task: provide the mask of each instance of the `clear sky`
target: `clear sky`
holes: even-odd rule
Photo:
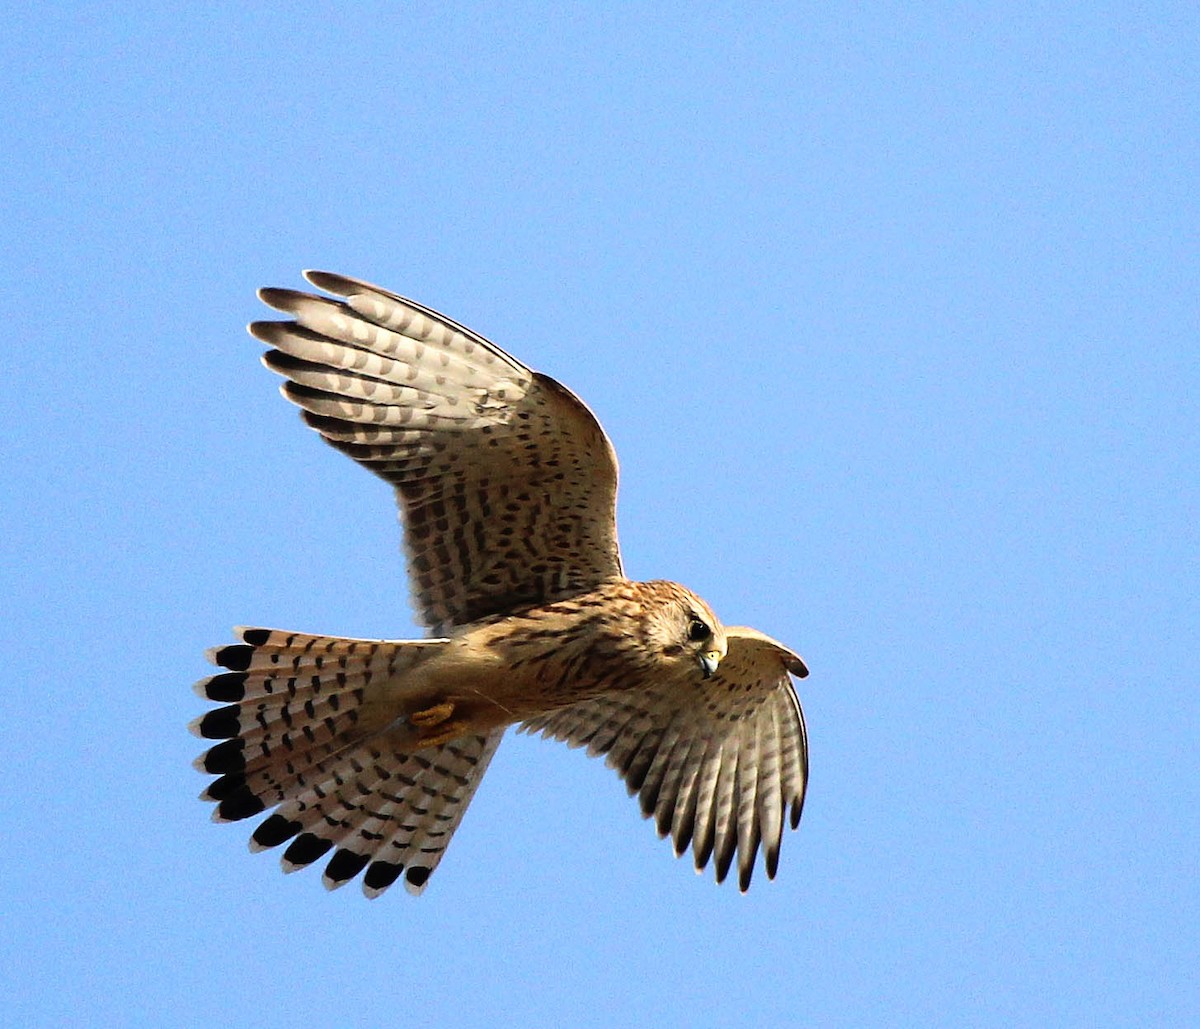
[[[1200,7],[1169,1],[1151,4],[705,4],[7,4],[0,44],[0,262],[4,328],[2,633],[7,647],[0,754],[0,1020],[13,1025],[447,1026],[1126,1025],[1200,1022],[1200,546]],[[604,764],[542,740],[507,739],[425,896],[325,893],[315,871],[284,878],[274,856],[247,853],[248,825],[210,825],[186,723],[204,708],[189,687],[239,622],[366,637],[413,635],[390,492],[304,429],[245,333],[259,285],[300,286],[304,266],[361,276],[445,311],[581,393],[607,427],[622,462],[621,539],[630,575],[677,578],[706,597],[725,621],[754,624],[804,653],[813,780],[801,829],[785,837],[779,878],[741,895],[677,862]]]

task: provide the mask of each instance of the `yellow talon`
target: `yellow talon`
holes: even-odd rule
[[[447,721],[452,715],[454,711],[453,703],[445,702],[414,713],[409,716],[409,722],[414,726],[423,730],[431,729]]]
[[[471,728],[470,723],[461,719],[442,723],[433,733],[427,735],[425,730],[417,736],[417,745],[421,748],[437,747],[467,734]]]

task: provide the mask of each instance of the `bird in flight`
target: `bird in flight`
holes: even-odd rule
[[[414,609],[429,636],[410,640],[350,639],[242,626],[236,641],[207,652],[221,671],[196,683],[198,695],[220,704],[192,722],[192,731],[212,744],[195,766],[214,777],[200,797],[215,803],[214,821],[238,821],[274,809],[252,832],[252,851],[284,845],[282,868],[293,872],[329,854],[322,881],[333,889],[360,875],[365,895],[375,898],[401,877],[409,892],[420,893],[440,861],[508,725],[605,756],[678,856],[691,847],[698,873],[713,861],[717,882],[724,881],[736,858],[739,886],[746,891],[760,846],[768,878],[776,874],[784,822],[798,826],[808,775],[806,726],[791,678],[809,674],[797,653],[754,629],[723,625],[705,601],[673,581],[632,582],[623,573],[616,532],[617,461],[611,443],[587,406],[558,381],[528,368],[480,335],[411,300],[340,274],[306,272],[307,281],[330,296],[268,287],[259,297],[289,320],[255,321],[248,331],[270,347],[262,362],[285,378],[281,392],[323,438],[393,486],[401,513]]]

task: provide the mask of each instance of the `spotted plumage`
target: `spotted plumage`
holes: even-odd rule
[[[776,872],[783,825],[798,823],[808,777],[805,725],[790,677],[808,674],[797,654],[753,629],[723,626],[706,603],[676,582],[631,582],[622,571],[615,524],[617,465],[611,445],[592,413],[565,386],[529,369],[477,334],[414,302],[346,277],[310,271],[309,282],[341,300],[282,289],[261,290],[262,300],[291,319],[252,323],[250,333],[273,347],[262,360],[287,379],[281,390],[325,440],[392,484],[401,510],[414,606],[430,637],[418,640],[354,640],[256,628],[237,629],[238,641],[208,652],[222,671],[197,683],[199,695],[220,704],[192,722],[194,733],[214,742],[195,765],[215,777],[204,792],[218,821],[236,821],[273,810],[251,834],[252,850],[285,845],[282,867],[289,872],[328,856],[323,882],[332,889],[361,875],[365,894],[376,897],[399,879],[419,893],[435,870],[507,726],[514,725],[606,756],[679,855],[690,845],[698,871],[712,861],[721,882],[736,862],[740,887],[747,889],[760,847],[769,878]]]

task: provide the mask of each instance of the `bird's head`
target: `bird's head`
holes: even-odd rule
[[[646,584],[653,589],[656,602],[648,606],[647,634],[650,642],[672,673],[684,678],[709,678],[715,673],[720,662],[726,656],[727,644],[724,628],[707,603],[686,588],[670,582],[655,582]]]

